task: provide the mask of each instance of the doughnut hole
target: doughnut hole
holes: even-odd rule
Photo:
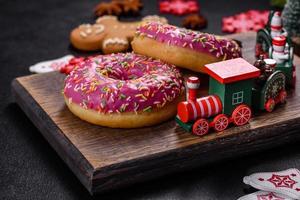
[[[97,70],[98,74],[104,76],[117,80],[130,80],[137,79],[143,76],[144,74],[144,70],[141,68],[126,67],[114,66],[109,66],[105,67],[99,67]]]

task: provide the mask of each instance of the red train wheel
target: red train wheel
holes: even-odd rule
[[[228,127],[229,123],[229,121],[228,117],[224,114],[220,114],[216,116],[213,121],[214,125],[214,129],[219,132],[224,130]]]
[[[279,95],[279,99],[281,103],[285,103],[286,102],[287,92],[285,90],[281,90],[283,91],[280,91]]]
[[[196,121],[193,126],[193,134],[200,136],[207,134],[209,130],[209,122],[205,119],[200,119]]]
[[[267,112],[272,112],[274,110],[275,104],[275,100],[271,98],[271,99],[268,100],[265,104],[265,108]]]
[[[250,108],[246,105],[239,105],[239,106],[235,108],[232,115],[233,121],[233,122],[235,125],[240,126],[245,125],[250,119],[252,115],[252,112]]]

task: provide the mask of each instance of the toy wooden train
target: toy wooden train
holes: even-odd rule
[[[235,59],[209,64],[205,66],[205,70],[210,77],[209,82],[209,95],[201,98],[195,97],[201,81],[196,77],[190,77],[187,81],[187,101],[179,102],[178,107],[176,122],[186,130],[200,136],[207,134],[210,128],[214,128],[215,131],[223,131],[232,123],[237,126],[245,125],[250,119],[252,115],[252,110],[266,110],[271,112],[277,103],[284,103],[287,95],[285,88],[286,84],[286,78],[284,73],[279,70],[274,70],[269,75],[262,73],[260,69],[250,64],[242,58]],[[275,60],[258,60],[255,65],[269,65],[270,62]]]

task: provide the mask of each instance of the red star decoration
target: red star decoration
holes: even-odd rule
[[[266,25],[268,18],[269,11],[265,11],[249,10],[249,11],[232,16],[223,18],[222,21],[223,26],[222,27],[223,32],[236,33],[252,31],[256,31],[262,28]]]
[[[159,8],[161,13],[169,13],[177,15],[181,15],[198,12],[199,10],[199,6],[196,0],[164,0],[159,2]]]
[[[284,198],[279,197],[274,194],[275,193],[267,193],[269,194],[261,195],[257,195],[257,200],[284,200]]]
[[[267,180],[272,183],[273,183],[275,187],[280,187],[293,188],[293,187],[297,182],[292,179],[291,179],[289,175],[280,175],[272,174],[272,177]]]
[[[92,58],[92,56],[91,56],[87,58],[83,57],[75,57],[69,60],[69,62],[60,68],[60,72],[65,74],[69,74],[77,65],[78,67],[78,64],[90,58]]]

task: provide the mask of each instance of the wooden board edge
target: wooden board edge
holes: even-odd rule
[[[255,129],[239,133],[239,135],[234,137],[229,137],[219,138],[215,141],[212,141],[201,145],[195,144],[180,149],[176,149],[165,152],[154,154],[133,160],[123,162],[98,169],[96,169],[92,180],[93,184],[92,189],[92,194],[96,193],[100,193],[119,188],[160,177],[174,173],[199,167],[226,160],[231,158],[234,153],[236,158],[238,157],[276,147],[292,142],[300,140],[300,136],[299,132],[300,126],[300,118],[296,118],[282,123],[266,127],[263,130],[259,129]],[[166,163],[168,164],[161,165],[161,163]],[[205,152],[199,154],[198,152]]]
[[[21,84],[17,78],[12,81],[11,86],[11,91],[14,102],[18,104],[27,116],[38,129],[44,137],[61,158],[68,166],[86,188],[92,195],[92,178],[94,171],[93,167],[90,164],[84,157],[81,153],[64,135],[61,131],[55,124],[50,117],[49,117],[32,97],[29,93]],[[37,111],[42,110],[42,113]]]

